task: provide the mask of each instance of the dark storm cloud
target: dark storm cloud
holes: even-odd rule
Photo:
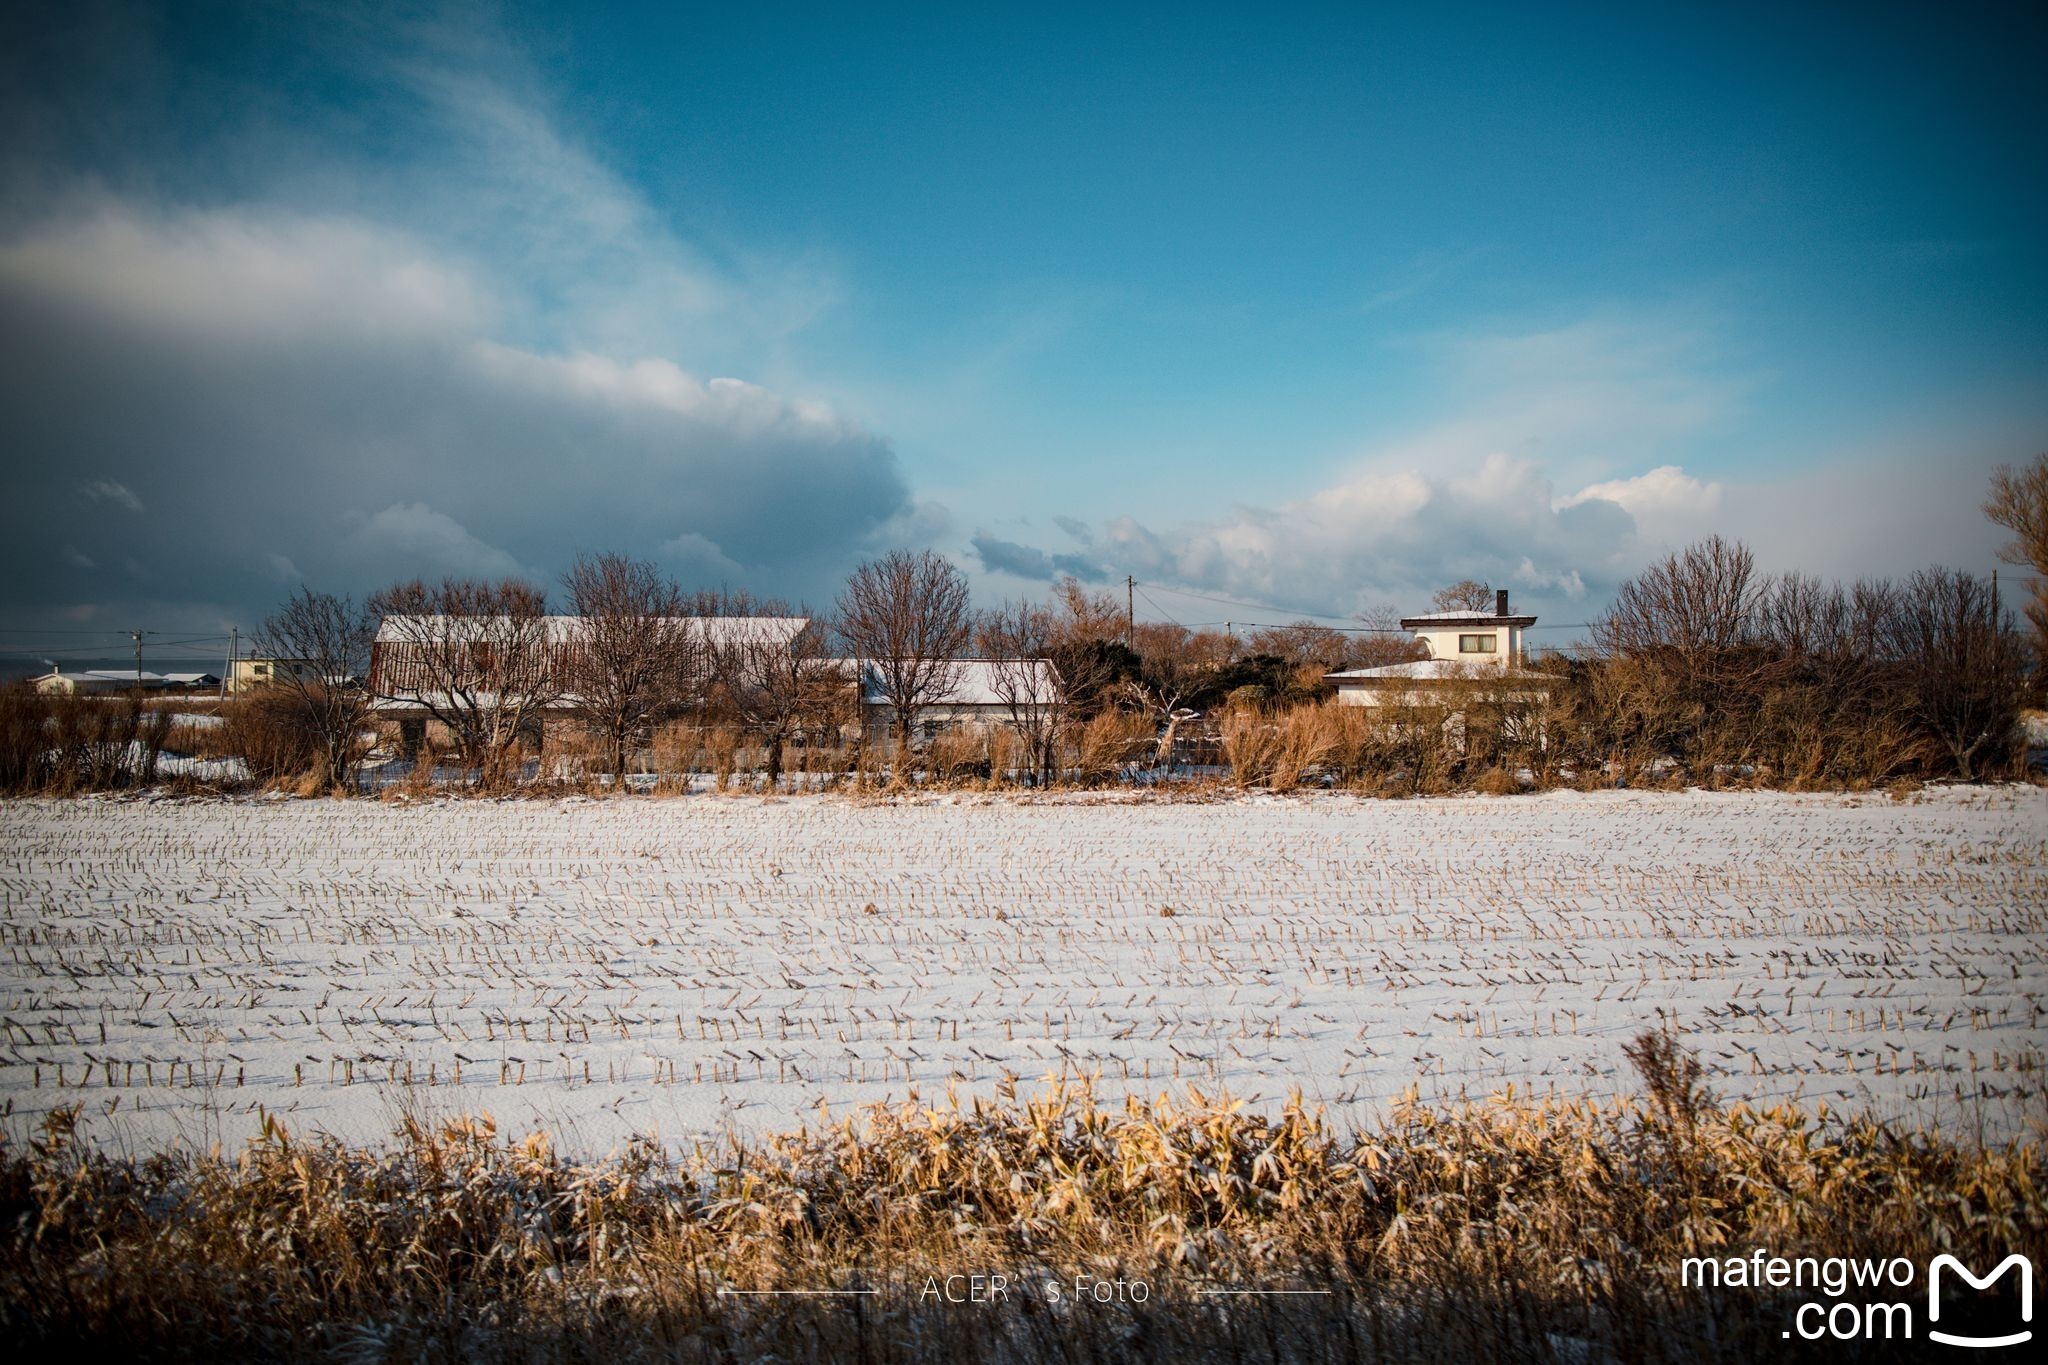
[[[1084,581],[1097,581],[1105,576],[1102,568],[1086,556],[1067,553],[1055,553],[998,538],[978,532],[971,540],[971,545],[984,569],[992,573],[1005,573],[1022,578],[1050,581],[1062,575],[1069,575]]]
[[[245,211],[159,213],[110,202],[0,242],[0,407],[10,422],[6,507],[0,520],[10,610],[62,605],[77,616],[112,603],[265,606],[289,576],[357,591],[411,573],[554,574],[578,549],[618,549],[660,558],[673,547],[678,569],[759,570],[764,587],[821,585],[911,505],[906,482],[887,443],[827,411],[736,380],[700,380],[665,360],[530,351],[489,339],[490,291],[405,235],[337,218]]]

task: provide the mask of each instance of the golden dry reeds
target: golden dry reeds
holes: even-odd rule
[[[1274,1115],[1202,1093],[1103,1107],[1084,1086],[985,1103],[876,1107],[835,1125],[667,1156],[645,1143],[594,1166],[563,1160],[541,1136],[501,1139],[488,1119],[404,1124],[396,1144],[378,1151],[292,1137],[274,1123],[238,1156],[109,1157],[80,1142],[74,1109],[56,1112],[29,1148],[0,1154],[0,1311],[18,1348],[92,1347],[167,1358],[728,1359],[1125,1359],[1136,1341],[1186,1359],[1742,1359],[1778,1348],[1793,1300],[1781,1292],[1681,1287],[1681,1258],[1749,1254],[1925,1260],[1943,1250],[1985,1266],[2016,1250],[2041,1261],[2048,1239],[2039,1146],[1971,1147],[1864,1119],[1821,1121],[1793,1109],[1720,1109],[1671,1076],[1684,1062],[1638,1042],[1665,1082],[1648,1103],[1492,1101],[1442,1109],[1403,1102],[1374,1130],[1340,1134],[1297,1097]],[[1004,1299],[947,1303],[945,1276],[1003,1275]],[[1272,1298],[1220,1291],[1298,1289]]]

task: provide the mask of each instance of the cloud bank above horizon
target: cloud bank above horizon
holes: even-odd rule
[[[1976,509],[1992,466],[2032,455],[2048,420],[2038,309],[1993,314],[1981,297],[2035,297],[2037,279],[2014,272],[2009,244],[1962,231],[1845,244],[1840,223],[1796,224],[1837,254],[1681,268],[1632,260],[1672,216],[1657,207],[1696,183],[1701,205],[1748,183],[1703,152],[1691,179],[1631,186],[1559,221],[1590,237],[1608,217],[1628,230],[1567,269],[1536,229],[1462,237],[1493,196],[1492,182],[1436,155],[1388,199],[1324,205],[1330,166],[1293,165],[1297,129],[1275,124],[1242,147],[1139,79],[1077,133],[1059,107],[984,70],[950,116],[932,107],[935,74],[982,58],[902,35],[907,85],[837,96],[817,71],[839,71],[856,36],[822,19],[770,63],[765,34],[702,39],[751,78],[676,80],[657,62],[635,87],[625,51],[542,6],[282,7],[255,16],[110,2],[19,18],[0,40],[0,626],[211,631],[252,624],[298,584],[360,594],[402,577],[519,575],[550,586],[579,551],[618,550],[654,559],[691,587],[728,584],[827,606],[846,570],[894,546],[936,546],[973,577],[978,599],[1140,579],[1149,605],[1189,621],[1230,614],[1203,596],[1336,621],[1470,577],[1511,588],[1550,621],[1594,615],[1651,558],[1713,532],[1748,539],[1770,569],[1894,575],[1936,560],[1988,571],[1997,537]],[[1133,155],[1167,111],[1186,125],[1183,180],[1144,184]],[[1785,311],[1786,273],[1872,279],[1887,309],[1843,295]],[[1337,74],[1246,69],[1242,90],[1336,89]],[[1197,27],[1160,62],[1190,72],[1214,56]],[[1425,135],[1360,104],[1380,148]],[[1045,81],[1076,79],[1048,29]],[[620,29],[652,53],[654,15]]]

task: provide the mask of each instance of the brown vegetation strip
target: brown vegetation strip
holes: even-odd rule
[[[0,1156],[0,1336],[36,1350],[80,1344],[163,1358],[987,1360],[1116,1359],[1742,1359],[1779,1351],[1801,1292],[1682,1289],[1680,1258],[1710,1254],[1927,1259],[1946,1249],[1983,1268],[2015,1250],[2044,1261],[2043,1162],[2039,1146],[1971,1147],[1870,1122],[1719,1108],[1696,1093],[1681,1058],[1639,1044],[1633,1055],[1652,1083],[1642,1103],[1403,1105],[1376,1131],[1340,1136],[1298,1102],[1271,1116],[1202,1096],[1108,1109],[1079,1089],[989,1106],[877,1109],[835,1126],[671,1158],[643,1148],[594,1166],[561,1160],[542,1136],[503,1141],[487,1119],[408,1124],[383,1151],[294,1138],[275,1127],[237,1156],[161,1155],[133,1162],[92,1151],[60,1113],[29,1148]],[[928,1276],[1005,1275],[1005,1301],[947,1304],[924,1295]],[[1072,1299],[1076,1275],[1123,1286],[1109,1303]],[[1228,1286],[1328,1291],[1285,1295],[1210,1294]],[[826,1296],[727,1291],[869,1290]]]

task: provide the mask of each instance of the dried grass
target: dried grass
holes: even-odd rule
[[[645,1144],[596,1166],[565,1162],[542,1136],[502,1139],[488,1118],[404,1124],[396,1144],[377,1151],[293,1138],[274,1122],[241,1154],[113,1158],[79,1141],[75,1109],[56,1112],[27,1150],[0,1153],[0,1312],[17,1347],[109,1350],[168,1358],[1004,1360],[1121,1359],[1142,1339],[1157,1359],[1511,1358],[1738,1360],[1776,1351],[1788,1311],[1783,1296],[1679,1287],[1682,1256],[1774,1254],[1925,1259],[1946,1250],[1977,1264],[2048,1250],[2040,1147],[1974,1148],[1856,1118],[1824,1125],[1799,1111],[1713,1108],[1668,1039],[1635,1045],[1652,1094],[1647,1104],[1491,1102],[1436,1110],[1405,1101],[1374,1131],[1341,1135],[1298,1098],[1273,1115],[1191,1091],[1182,1099],[1101,1107],[1084,1086],[985,1104],[876,1108],[836,1125],[668,1156]],[[1047,1305],[1043,1287],[1082,1276],[1148,1285],[1145,1303]],[[921,1295],[929,1276],[1006,1274],[1008,1303],[950,1306]],[[1256,1300],[1202,1294],[1221,1285],[1328,1291]],[[766,1298],[728,1291],[871,1288],[873,1296]]]

